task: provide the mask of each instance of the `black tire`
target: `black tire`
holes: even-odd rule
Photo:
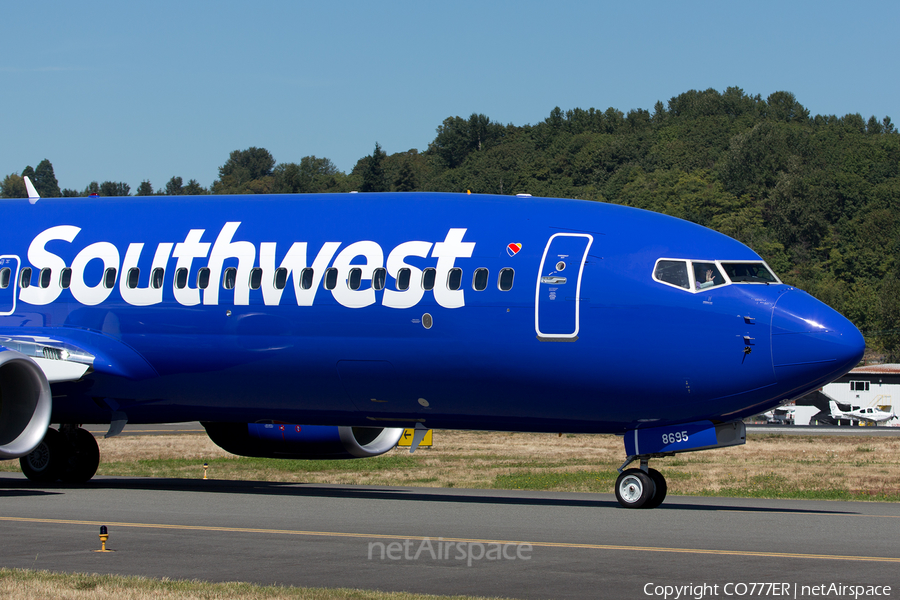
[[[65,453],[63,436],[57,430],[49,428],[38,446],[29,454],[19,459],[22,471],[29,480],[41,483],[55,482],[64,468],[64,457]]]
[[[651,500],[644,505],[643,508],[655,508],[661,505],[665,499],[667,494],[667,484],[663,475],[658,471],[652,468],[648,468],[648,474],[653,481],[655,486],[655,493]]]
[[[97,471],[100,459],[99,448],[93,435],[80,427],[69,433],[68,440],[69,446],[69,453],[64,462],[63,469],[60,474],[60,479],[66,483],[84,483],[91,479]]]
[[[628,469],[621,473],[617,479],[615,486],[615,495],[621,506],[628,508],[642,508],[652,499],[655,493],[655,485],[652,478],[648,474],[637,468]]]

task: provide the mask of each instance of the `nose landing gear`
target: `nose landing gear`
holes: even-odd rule
[[[662,427],[637,429],[627,432],[624,437],[627,460],[618,470],[620,474],[616,481],[615,492],[617,500],[624,508],[654,508],[660,506],[667,494],[667,485],[662,473],[649,467],[649,459],[675,455],[677,453],[712,449],[744,444],[746,440],[746,428],[740,420],[715,424],[709,421],[701,421]],[[640,460],[640,468],[625,469],[636,460]]]
[[[622,469],[635,459],[630,456],[628,461],[620,468],[620,472],[615,485],[615,494],[620,505],[626,508],[656,508],[663,502],[667,493],[667,484],[663,475],[655,469],[649,468],[649,458],[641,458],[641,468]]]

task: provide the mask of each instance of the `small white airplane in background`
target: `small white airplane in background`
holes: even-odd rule
[[[854,410],[846,412],[840,410],[835,401],[830,401],[829,403],[832,417],[842,419],[851,419],[868,421],[878,423],[889,421],[898,417],[892,412],[887,412],[875,407],[858,408]]]

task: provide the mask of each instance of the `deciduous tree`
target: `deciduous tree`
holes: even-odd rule
[[[13,173],[6,176],[0,185],[0,195],[4,198],[25,198],[28,196],[26,187],[22,176]]]

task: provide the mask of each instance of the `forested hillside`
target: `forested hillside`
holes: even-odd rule
[[[339,172],[327,158],[305,157],[298,163],[277,163],[268,151],[260,147],[232,152],[208,192],[225,193],[368,191],[466,191],[499,194],[525,193],[619,203],[667,213],[711,227],[744,242],[761,254],[785,281],[805,289],[846,315],[864,331],[871,350],[885,352],[889,360],[900,360],[900,135],[888,118],[811,115],[790,92],[777,92],[764,99],[731,87],[724,92],[692,90],[647,110],[554,109],[542,123],[522,126],[497,124],[484,115],[446,118],[426,151],[411,150],[388,155],[378,146],[349,173]],[[94,191],[103,195],[128,195],[127,183],[93,183],[83,192],[59,189],[48,160],[36,168],[24,170],[51,195],[80,195]],[[208,193],[193,179],[184,187],[181,177],[173,177],[161,192],[171,194]],[[2,183],[3,196],[24,196],[21,176],[12,173]],[[142,182],[137,194],[153,194],[150,182]]]

